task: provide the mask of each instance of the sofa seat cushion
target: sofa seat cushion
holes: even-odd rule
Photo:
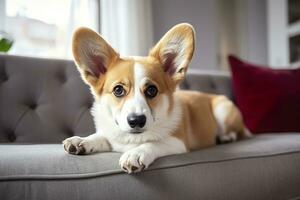
[[[142,173],[134,175],[128,175],[122,172],[118,165],[119,153],[97,153],[92,155],[76,156],[65,153],[61,144],[21,145],[0,145],[0,194],[5,199],[17,199],[25,194],[32,199],[93,199],[100,195],[105,199],[118,199],[130,196],[134,199],[163,199],[170,198],[178,199],[182,198],[191,199],[224,199],[284,199],[300,197],[300,172],[300,134],[287,133],[282,135],[274,134],[262,134],[250,139],[230,144],[222,145],[185,154],[169,156],[156,160],[150,168]],[[74,188],[66,190],[66,185]]]

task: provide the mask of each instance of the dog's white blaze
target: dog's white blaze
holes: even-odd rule
[[[142,65],[138,63],[135,63],[134,68],[134,81],[133,79],[134,84],[133,89],[134,93],[133,97],[127,100],[126,101],[123,106],[122,110],[121,119],[119,120],[122,126],[123,127],[127,127],[128,131],[130,128],[127,121],[127,116],[134,113],[135,114],[144,114],[146,117],[146,123],[144,128],[147,129],[153,122],[153,116],[151,115],[151,111],[149,107],[145,98],[140,89],[143,85],[144,84],[146,79],[146,75],[145,70],[144,70]]]
[[[136,63],[134,66],[134,80],[131,81],[134,83],[133,88],[134,95],[131,98],[127,99],[123,106],[121,110],[116,113],[115,112],[115,117],[122,131],[126,132],[130,131],[131,128],[128,123],[127,119],[128,115],[133,114],[144,114],[147,118],[145,127],[143,128],[147,128],[147,127],[151,121],[151,113],[146,101],[143,95],[141,94],[140,89],[143,79],[145,79],[145,72],[140,64]]]
[[[143,85],[145,78],[146,80],[146,75],[145,70],[144,70],[142,65],[138,63],[135,63],[134,68],[134,92],[135,90],[134,100],[133,102],[135,103],[136,109],[137,114],[148,114],[145,112],[150,112],[149,106],[148,106],[145,98],[140,89]]]

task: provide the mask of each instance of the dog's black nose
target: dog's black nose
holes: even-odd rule
[[[134,128],[138,126],[139,128],[143,128],[146,122],[146,116],[144,115],[143,115],[132,114],[128,115],[127,119],[128,123],[131,128]]]

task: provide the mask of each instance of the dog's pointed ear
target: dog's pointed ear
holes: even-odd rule
[[[99,78],[106,73],[107,69],[114,60],[119,57],[118,53],[98,34],[90,29],[86,28],[79,28],[74,32],[73,36],[72,45],[73,55],[77,66],[85,82],[91,85],[96,84]]]
[[[195,42],[195,33],[193,27],[189,24],[183,23],[175,26],[169,30],[153,48],[150,52],[149,56],[154,57],[159,60],[160,64],[162,65],[163,69],[166,73],[172,77],[176,84],[180,82],[184,78],[188,65],[192,58],[194,50]]]

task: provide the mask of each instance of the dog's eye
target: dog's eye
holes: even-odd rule
[[[144,93],[147,98],[153,98],[157,95],[158,91],[156,86],[152,85],[151,85],[147,87]]]
[[[125,96],[126,92],[123,86],[122,85],[119,85],[115,86],[113,90],[113,94],[117,97],[121,97]]]

